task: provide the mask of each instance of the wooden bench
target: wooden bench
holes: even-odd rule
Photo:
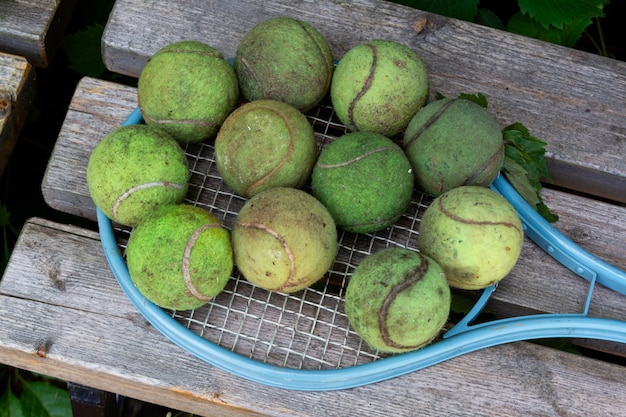
[[[18,138],[27,116],[36,92],[35,79],[35,71],[27,60],[19,56],[0,52],[0,175],[1,175]]]
[[[77,0],[59,0],[55,1],[39,0],[18,0],[14,1],[0,1],[0,51],[7,52],[23,56],[33,65],[37,67],[47,67],[49,63],[59,46],[61,38],[77,4]]]
[[[348,390],[324,392],[297,392],[268,387],[234,376],[205,363],[181,349],[148,324],[123,293],[106,263],[97,231],[33,218],[25,225],[0,286],[0,362],[204,416],[259,415],[520,415],[620,415],[625,408],[626,370],[621,365],[521,341],[478,351],[387,381]],[[201,0],[147,5],[137,0],[117,0],[103,37],[105,63],[113,71],[137,77],[148,57],[162,45],[179,39],[194,38],[206,41],[232,57],[239,38],[256,23],[274,15],[290,15],[313,23],[329,40],[337,58],[360,41],[373,38],[393,39],[406,43],[422,56],[432,75],[432,90],[451,96],[461,92],[482,92],[488,97],[492,111],[503,125],[520,121],[549,143],[551,171],[562,190],[544,189],[543,200],[561,217],[556,225],[582,247],[626,270],[626,206],[579,195],[578,191],[592,192],[596,196],[624,202],[626,171],[623,160],[626,126],[623,100],[626,95],[626,64],[376,0],[345,3],[322,1],[311,3],[280,1],[221,2],[220,7],[209,11]],[[135,88],[86,77],[78,84],[42,184],[43,194],[50,207],[95,221],[95,209],[85,182],[85,169],[91,150],[104,135],[117,127],[137,104]],[[494,294],[488,309],[500,316],[540,312],[579,312],[587,292],[585,283],[527,240],[519,263]],[[626,299],[604,288],[597,288],[591,306],[593,316],[625,318]],[[623,356],[623,345],[577,341],[584,346]]]

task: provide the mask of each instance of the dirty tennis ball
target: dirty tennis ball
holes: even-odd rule
[[[437,337],[448,319],[451,303],[451,292],[442,268],[434,260],[415,251],[406,248],[392,247],[375,252],[363,259],[356,268],[349,280],[345,296],[345,311],[351,325],[370,347],[386,353],[400,353],[415,350],[428,344]]]
[[[198,142],[214,136],[223,122],[236,105],[239,95],[239,88],[236,76],[232,67],[216,49],[199,41],[186,40],[168,44],[152,55],[140,73],[137,90],[138,102],[143,117],[146,123],[156,125],[165,130],[182,143]]]
[[[197,308],[207,303],[223,290],[233,270],[233,258],[229,232],[222,226],[217,218],[205,209],[188,204],[179,204],[161,207],[134,228],[127,245],[126,256],[129,274],[137,289],[149,300],[163,308],[177,310],[187,310]]]
[[[286,102],[302,111],[306,111],[319,103],[329,90],[334,66],[332,52],[326,39],[317,29],[304,21],[284,16],[279,16],[262,21],[245,34],[238,45],[235,58],[234,66],[239,82],[242,97],[247,101],[262,99],[273,99]]]
[[[472,290],[485,288],[502,280],[514,267],[520,255],[524,239],[523,229],[520,219],[512,205],[503,197],[490,189],[480,186],[461,186],[448,191],[437,197],[425,211],[420,223],[418,246],[422,253],[435,259],[445,271],[450,287]]]
[[[232,230],[232,240],[235,263],[238,269],[247,280],[264,289],[286,293],[292,293],[308,287],[323,277],[331,266],[338,251],[337,231],[331,215],[322,204],[309,194],[299,189],[284,187],[278,187],[263,191],[248,200],[238,214]]]
[[[353,47],[341,58],[334,72],[330,90],[332,105],[340,121],[351,130],[370,131],[391,137],[403,130],[417,111],[425,104],[428,95],[429,85],[426,67],[416,53],[404,44],[388,40],[372,40]]]
[[[463,185],[473,185],[488,186],[500,172],[504,162],[504,143],[500,127],[491,114],[483,107],[466,99],[449,99],[445,98],[428,104],[413,117],[404,134],[403,145],[413,167],[417,187],[430,194],[436,196],[448,190]]]
[[[186,156],[178,142],[164,131],[147,125],[130,125],[120,127],[105,136],[96,146],[90,155],[87,168],[86,177],[89,193],[95,204],[110,219],[122,225],[135,226],[147,215],[161,205],[179,203],[184,199],[189,185],[190,173]]]
[[[224,182],[238,194],[247,197],[253,196],[266,189],[278,186],[300,188],[307,182],[317,157],[317,145],[312,127],[305,116],[294,107],[286,103],[274,100],[257,100],[242,105],[228,117],[219,131],[215,141],[215,159],[218,170]]]
[[[348,231],[358,233],[369,233],[383,229],[396,222],[407,209],[413,193],[414,179],[410,163],[401,147],[385,136],[370,132],[352,132],[338,138],[322,150],[312,172],[311,185],[313,195],[325,205],[333,217],[337,226]]]

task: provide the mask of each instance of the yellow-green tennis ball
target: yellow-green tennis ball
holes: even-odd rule
[[[463,99],[442,99],[427,105],[414,116],[404,134],[403,145],[413,167],[417,186],[426,192],[435,196],[461,185],[474,185],[487,186],[493,181],[500,171],[504,162],[504,143],[500,127],[488,111],[476,103]]]
[[[216,49],[201,42],[188,40],[172,43],[160,49],[151,57],[142,70],[138,82],[137,96],[142,115],[147,124],[154,124],[165,130],[181,142],[198,142],[215,136],[220,126],[236,105],[239,95],[239,88],[236,76],[232,67]]]
[[[425,104],[428,94],[429,84],[426,67],[416,53],[405,45],[390,40],[373,40],[361,44],[349,50],[339,62],[335,70],[330,89],[331,100],[336,113],[341,122],[352,130],[369,131],[389,136],[394,136],[405,128],[413,116]]]
[[[242,105],[227,118],[217,135],[215,142],[215,157],[217,168],[224,182],[238,194],[249,198],[266,189],[278,186],[300,188],[308,181],[314,163],[317,157],[317,145],[311,125],[302,113],[289,104],[274,100],[258,100]]]
[[[182,202],[188,189],[190,174],[186,156],[179,143],[164,131],[147,125],[131,125],[118,128],[104,137],[95,147],[89,158],[86,178],[89,191],[94,202],[106,216],[115,222],[129,226],[135,226],[147,215],[162,205]]]
[[[418,246],[422,253],[435,259],[444,270],[451,287],[472,290],[485,288],[502,280],[514,267],[520,255],[524,239],[522,224],[513,206],[503,197],[490,189],[479,186],[461,186],[446,192],[435,199],[424,213],[420,223]]]
[[[351,325],[369,346],[382,352],[397,353],[415,350],[426,345],[439,335],[448,318],[451,302],[451,293],[444,273],[439,265],[433,259],[411,250],[397,247],[380,250],[366,257],[357,267],[349,280],[345,296],[345,311]]]
[[[331,266],[338,251],[337,231],[333,219],[324,206],[311,195],[299,189],[279,187],[266,190],[249,199],[239,212],[232,230],[232,242],[236,266],[246,279],[264,289],[286,293],[291,293],[304,289],[322,278]]]
[[[401,147],[388,138],[379,134],[368,132],[353,132],[340,137],[331,143],[321,152],[311,174],[311,185],[313,193],[327,208],[333,217],[338,227],[351,232],[360,233],[374,232],[383,229],[396,222],[408,207],[413,193],[414,178],[410,163]]]
[[[128,243],[126,253],[129,274],[136,287],[147,299],[164,308],[176,310],[185,310],[197,308],[207,303],[223,290],[233,270],[233,257],[229,231],[222,227],[218,219],[203,208],[185,204],[180,204],[162,207],[134,228]]]
[[[262,21],[245,34],[237,48],[234,67],[239,81],[242,97],[248,101],[263,99],[273,99],[286,102],[302,111],[309,109],[318,104],[328,92],[334,67],[332,52],[327,41],[319,31],[304,21],[288,17],[276,17]]]

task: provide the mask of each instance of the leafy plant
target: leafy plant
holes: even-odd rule
[[[486,5],[481,0],[393,0],[394,2],[422,10],[484,25],[570,47],[574,46],[594,20],[604,16],[604,7],[610,0],[512,0]],[[606,50],[600,46],[598,52],[606,54]]]
[[[0,380],[6,381],[7,385],[0,395],[0,417],[72,417],[72,410],[69,394],[63,383],[60,387],[56,380],[35,374],[27,374],[11,367],[0,365]]]

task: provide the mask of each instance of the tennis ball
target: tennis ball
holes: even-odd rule
[[[338,227],[351,232],[368,233],[383,229],[396,222],[408,207],[412,196],[414,179],[410,163],[401,147],[388,138],[379,134],[368,132],[355,132],[339,137],[322,150],[312,172],[311,185],[313,195],[325,205],[333,217]]]
[[[300,110],[305,111],[315,106],[328,93],[334,66],[332,52],[327,41],[319,31],[306,22],[288,17],[276,17],[262,21],[244,35],[237,48],[234,67],[239,81],[242,97],[248,101],[263,99],[273,99],[286,102]]]
[[[178,143],[167,133],[157,128],[145,125],[131,125],[117,128],[102,139],[96,146],[90,155],[87,168],[86,178],[89,191],[94,203],[112,220],[123,225],[135,226],[147,215],[162,205],[182,202],[187,192],[190,176],[186,155]]]
[[[146,218],[133,230],[126,249],[127,264],[130,276],[139,291],[149,300],[161,307],[176,310],[193,309],[204,305],[223,290],[233,270],[233,258],[229,232],[221,226],[219,220],[205,209],[187,204],[176,204],[162,207]]]
[[[300,188],[308,181],[314,163],[317,157],[317,145],[311,125],[302,113],[290,105],[276,100],[257,100],[242,105],[227,118],[217,135],[215,142],[215,159],[218,170],[225,183],[237,193],[246,197],[253,196],[266,189],[278,186]]]
[[[330,94],[333,107],[340,121],[351,130],[369,131],[389,136],[393,136],[405,128],[413,116],[426,102],[429,86],[426,68],[418,55],[405,45],[390,40],[373,40],[356,46],[349,50],[339,62],[335,70],[330,89]]]
[[[479,186],[461,186],[446,192],[436,198],[426,210],[421,220],[419,231],[418,247],[422,253],[435,259],[441,266],[445,272],[450,286],[462,289],[482,289],[500,281],[512,270],[520,255],[524,239],[522,224],[513,206],[503,197],[490,189]]]
[[[418,349],[431,342],[441,331],[448,318],[451,302],[451,293],[442,268],[432,259],[417,252],[403,248],[395,247],[381,250],[366,257],[357,267],[349,280],[345,295],[345,311],[351,325],[369,346],[382,352],[399,353]]]
[[[197,142],[214,136],[223,122],[236,105],[239,95],[239,86],[233,69],[220,52],[208,45],[197,41],[186,40],[172,43],[160,49],[151,57],[140,73],[137,91],[139,107],[146,123],[156,125],[165,130],[182,143]]]
[[[476,103],[463,99],[441,99],[425,106],[412,119],[404,134],[403,145],[413,167],[417,186],[426,192],[435,196],[453,188],[463,185],[474,185],[487,186],[492,182],[501,170],[504,160],[504,143],[500,127],[488,111]]]
[[[244,205],[238,214],[231,233],[235,263],[239,270],[247,280],[264,289],[286,293],[291,293],[304,289],[322,278],[332,264],[338,250],[337,232],[333,219],[324,206],[312,196],[304,191],[294,188],[278,187],[266,190],[249,199]]]

